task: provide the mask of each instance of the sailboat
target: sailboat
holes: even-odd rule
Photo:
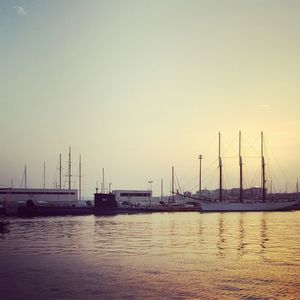
[[[62,188],[62,176],[61,153],[59,156],[59,185],[55,188],[46,188],[45,179],[46,175],[45,168],[45,164],[44,162],[43,179],[43,188],[27,188],[27,170],[25,164],[24,175],[24,187],[18,188],[0,188],[0,214],[2,210],[7,215],[22,215],[26,216],[33,215],[51,215],[67,213],[73,214],[69,208],[85,208],[88,204],[81,199],[81,155],[79,158],[79,191],[71,188],[71,170],[72,172],[71,163],[71,147],[69,147],[68,178],[68,189]]]
[[[225,200],[223,196],[223,190],[222,183],[223,185],[222,170],[221,143],[221,134],[219,133],[219,176],[219,196],[217,201],[199,200],[203,212],[213,212],[256,211],[273,211],[290,210],[298,204],[298,200],[292,201],[286,201],[272,202],[267,199],[266,180],[266,174],[265,165],[263,136],[263,132],[261,132],[261,170],[262,174],[261,187],[261,199],[245,199],[243,195],[243,164],[241,150],[241,132],[239,132],[239,157],[240,179],[239,196],[239,200],[234,202],[230,202],[229,200]]]

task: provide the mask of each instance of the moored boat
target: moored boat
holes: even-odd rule
[[[230,212],[253,211],[278,211],[293,210],[297,203],[297,201],[275,202],[245,202],[241,203],[231,202],[211,202],[201,201],[201,207],[204,212]]]
[[[265,159],[264,155],[264,151],[263,132],[261,132],[261,183],[262,181],[261,190],[261,195],[260,199],[245,199],[243,192],[243,163],[241,151],[241,132],[239,132],[239,159],[240,177],[239,198],[237,201],[233,201],[225,200],[223,196],[222,158],[221,155],[221,136],[219,132],[219,136],[219,181],[219,196],[217,201],[212,201],[201,199],[197,199],[201,206],[203,212],[229,212],[258,211],[283,211],[296,209],[297,206],[299,206],[299,199],[292,200],[280,201],[275,201],[267,198],[266,180]]]

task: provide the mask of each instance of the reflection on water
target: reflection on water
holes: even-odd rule
[[[218,256],[222,256],[221,257],[225,255],[225,250],[224,252],[225,246],[225,242],[224,233],[223,214],[220,214],[219,221],[219,230],[218,235],[219,239],[217,243],[218,252]]]
[[[0,225],[0,238],[4,239],[5,238],[5,234],[8,233],[9,233],[9,225]]]
[[[179,299],[194,298],[211,299],[252,298],[297,298],[300,291],[300,212],[262,213],[213,213],[209,214],[189,213],[163,213],[139,215],[122,215],[107,217],[84,216],[80,217],[57,217],[26,219],[10,219],[9,231],[0,232],[0,290],[6,299],[42,298],[77,299],[117,299],[174,298]]]
[[[244,221],[244,214],[242,213],[240,213],[239,224],[239,241],[237,251],[240,256],[243,256],[245,253],[245,248],[246,244],[244,240],[245,236]]]
[[[267,233],[267,229],[266,216],[265,213],[261,221],[261,254],[262,258],[264,258],[264,254],[266,247],[266,243],[268,240]]]

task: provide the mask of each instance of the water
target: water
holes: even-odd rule
[[[0,283],[1,299],[196,299],[274,299],[281,298],[300,299],[300,211],[294,212],[250,213],[164,213],[133,215],[120,215],[109,217],[84,216],[80,217],[58,217],[23,219],[10,219],[9,232],[0,233]]]

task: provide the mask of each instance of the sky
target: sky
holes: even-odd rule
[[[73,187],[78,184],[78,156],[82,155],[83,195],[91,198],[97,182],[102,180],[102,168],[105,168],[105,183],[112,182],[112,189],[149,189],[151,180],[154,193],[159,196],[161,177],[164,181],[164,195],[170,192],[171,166],[175,167],[177,185],[183,190],[196,190],[198,185],[199,162],[198,155],[202,153],[202,188],[217,188],[218,131],[221,132],[225,187],[238,186],[238,131],[242,130],[242,145],[247,186],[259,185],[260,149],[259,141],[260,131],[264,132],[268,154],[268,177],[279,190],[294,190],[296,181],[300,174],[300,59],[300,2],[289,0],[240,1],[144,0],[95,1],[63,0],[41,1],[2,0],[0,4],[0,139],[0,187],[10,186],[12,179],[14,187],[20,186],[26,163],[28,187],[42,187],[44,160],[46,164],[46,186],[51,188],[56,181],[59,152],[62,156],[64,176],[67,171],[68,148],[72,146],[72,159]]]

